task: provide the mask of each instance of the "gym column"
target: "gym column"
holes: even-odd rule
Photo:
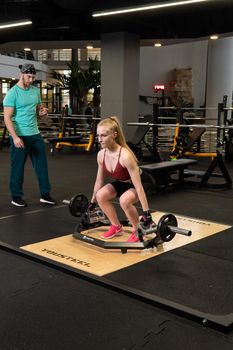
[[[137,121],[139,112],[139,68],[140,46],[139,37],[134,34],[121,32],[123,33],[110,33],[102,34],[101,41],[101,116],[106,117],[110,115],[114,115],[118,116],[121,122],[127,139],[131,138],[135,131],[133,127],[128,127],[127,122]]]

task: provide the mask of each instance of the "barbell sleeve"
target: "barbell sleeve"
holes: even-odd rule
[[[190,230],[189,230],[182,228],[174,226],[168,226],[169,230],[174,233],[183,235],[187,236],[191,236],[192,235],[192,231]]]
[[[68,200],[65,199],[61,202],[64,204],[69,205],[70,204],[70,200]]]

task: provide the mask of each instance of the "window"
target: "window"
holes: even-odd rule
[[[2,82],[2,94],[4,95],[8,92],[9,88],[10,88],[9,83],[5,82]]]
[[[87,49],[87,61],[89,58],[94,59],[95,59],[96,56],[98,60],[101,60],[101,49],[99,48],[94,48],[92,49]]]

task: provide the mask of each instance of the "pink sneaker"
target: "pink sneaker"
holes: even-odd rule
[[[122,235],[122,225],[116,225],[118,226],[113,225],[112,224],[107,232],[105,232],[102,236],[101,234],[101,238],[109,239],[114,237]]]
[[[128,239],[127,242],[132,243],[140,242],[139,238],[138,237],[135,233],[135,232],[134,230]]]

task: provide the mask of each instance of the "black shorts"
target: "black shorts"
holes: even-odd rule
[[[119,197],[128,190],[135,187],[134,186],[132,183],[128,182],[118,181],[113,181],[115,182],[111,182],[111,184],[114,188],[117,194],[117,197]]]

